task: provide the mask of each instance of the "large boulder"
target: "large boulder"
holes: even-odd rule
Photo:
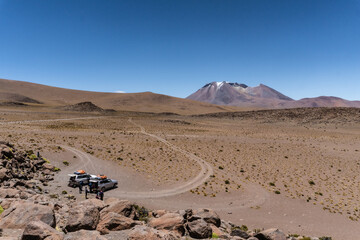
[[[270,229],[268,229],[263,231],[259,233],[254,236],[255,237],[260,240],[286,240],[286,235],[278,229],[274,228]]]
[[[74,232],[73,232],[66,234],[64,240],[83,240],[81,239],[88,240],[107,240],[105,237],[101,236],[99,232],[97,231],[82,230]]]
[[[3,212],[0,217],[0,228],[25,228],[28,223],[32,221],[41,221],[51,226],[51,227],[55,227],[55,217],[53,209],[51,207],[22,201],[18,201],[13,203],[12,203],[10,207]]]
[[[193,216],[198,216],[198,217],[203,219],[208,223],[210,223],[216,226],[216,227],[220,227],[221,223],[221,221],[219,215],[214,211],[210,209],[198,209],[193,211]]]
[[[117,231],[129,229],[135,226],[136,225],[135,221],[122,215],[112,212],[110,212],[105,215],[102,216],[97,227],[97,231],[98,231],[102,234],[106,234],[110,231]]]
[[[183,224],[184,224],[184,220],[182,216],[180,214],[176,213],[167,213],[158,218],[152,218],[148,224],[151,227],[161,230],[167,230],[174,231],[181,235],[183,235],[185,231]]]
[[[65,228],[68,232],[72,232],[77,231],[82,229],[89,230],[95,230],[99,221],[100,215],[98,206],[94,205],[91,201],[84,201],[77,204],[69,210],[68,217]]]
[[[143,239],[150,240],[175,240],[179,239],[179,237],[173,233],[165,230],[159,230],[143,225],[137,225],[129,232],[127,240],[145,240]]]
[[[236,236],[247,239],[250,237],[248,233],[244,231],[243,231],[239,228],[236,228],[232,229],[232,230],[230,234],[232,236]]]
[[[208,223],[204,220],[203,219],[200,219],[190,222],[187,223],[186,227],[189,233],[190,237],[198,239],[210,238],[212,235],[212,229]]]
[[[133,203],[130,202],[126,200],[111,199],[114,200],[110,202],[108,207],[106,207],[101,211],[101,215],[105,215],[110,212],[112,212],[134,219],[136,218],[136,210]]]
[[[43,222],[39,221],[31,221],[25,228],[21,239],[24,240],[63,240],[64,236],[63,234],[57,231],[53,228]]]

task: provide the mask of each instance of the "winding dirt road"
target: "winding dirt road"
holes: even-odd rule
[[[91,119],[102,118],[100,117],[80,117],[76,118],[70,118],[52,119],[34,120],[15,121],[4,122],[0,122],[0,125],[4,125],[19,124],[33,123],[50,122],[63,121],[78,120],[82,120]]]

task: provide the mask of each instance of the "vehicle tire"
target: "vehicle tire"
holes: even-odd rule
[[[105,187],[103,187],[100,189],[104,192],[105,191]]]
[[[114,184],[113,188],[117,188],[118,187],[117,184]]]

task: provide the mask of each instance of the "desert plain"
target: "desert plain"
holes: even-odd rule
[[[85,197],[67,186],[68,174],[78,169],[83,169],[92,174],[104,174],[119,181],[119,188],[105,192],[105,197],[117,197],[132,200],[151,209],[180,209],[204,207],[214,209],[223,218],[238,224],[247,225],[249,229],[278,228],[289,234],[297,234],[307,236],[330,236],[334,239],[358,239],[360,232],[360,183],[359,179],[360,161],[360,109],[350,108],[316,108],[254,111],[196,115],[181,115],[169,113],[146,113],[125,111],[109,112],[79,112],[32,106],[2,106],[0,113],[0,138],[16,144],[17,149],[35,149],[62,170],[55,176],[55,181],[43,188],[47,192],[61,196],[64,190],[81,199]]]

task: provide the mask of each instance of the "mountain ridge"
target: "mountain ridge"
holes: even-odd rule
[[[203,87],[187,97],[188,99],[220,105],[227,106],[263,108],[286,108],[309,107],[355,107],[360,108],[360,101],[350,101],[338,97],[328,96],[321,96],[313,98],[303,98],[299,100],[295,100],[264,84],[259,84],[259,86],[254,87],[250,87],[247,85],[242,83],[240,84],[236,82],[235,83],[223,81],[224,82],[213,82],[205,84]]]
[[[170,112],[178,114],[190,115],[199,112],[205,113],[229,111],[241,111],[241,109],[227,106],[221,106],[185,99],[149,92],[133,93],[121,93],[95,92],[54,87],[45,85],[22,81],[3,79],[0,78],[0,102],[21,102],[34,104],[38,106],[49,107],[59,107],[76,104],[83,102],[91,102],[104,109],[114,109],[120,111],[153,112],[155,113]]]

